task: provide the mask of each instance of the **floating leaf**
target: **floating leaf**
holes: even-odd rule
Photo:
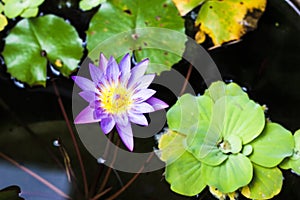
[[[80,10],[81,8],[83,11],[87,11],[92,9],[92,8],[96,7],[102,3],[106,1],[107,0],[81,0],[79,3]]]
[[[93,17],[90,23],[90,26],[87,32],[87,47],[90,53],[95,50],[103,52],[106,56],[111,55],[118,57],[122,54],[133,51],[138,62],[145,58],[150,58],[150,64],[147,70],[148,73],[159,73],[166,70],[170,70],[171,66],[180,60],[184,50],[184,44],[186,40],[184,33],[184,20],[178,15],[178,11],[171,0],[154,0],[150,1],[138,0],[110,0],[100,5],[100,9]],[[98,55],[89,55],[93,61],[97,62]],[[161,29],[168,30],[168,34],[163,34],[167,32]],[[109,39],[110,42],[104,43]],[[97,47],[100,43],[101,47]]]
[[[215,0],[211,0],[205,2],[202,6],[199,13],[195,23],[196,26],[199,26],[199,31],[196,35],[196,39],[199,44],[204,41],[205,33],[212,39],[214,46],[219,46],[225,42],[233,41],[234,40],[238,40],[249,30],[256,29],[257,22],[264,10],[266,5],[266,0],[229,0],[223,1]]]
[[[243,187],[241,193],[246,197],[250,199],[270,199],[276,195],[281,191],[281,189],[283,182],[283,177],[281,172],[277,167],[273,168],[265,168],[261,166],[253,164],[253,178],[251,182],[248,186]]]
[[[292,156],[285,159],[280,165],[281,168],[284,169],[292,169],[296,174],[300,175],[300,130],[299,130],[297,131],[296,131],[293,137],[294,138],[295,146],[294,151],[293,149],[293,154]]]
[[[17,186],[10,186],[6,188],[0,190],[0,200],[24,200],[23,198],[19,197],[19,193],[21,193],[21,189]]]
[[[171,184],[171,188],[173,191],[183,195],[192,196],[200,193],[204,189],[206,185],[201,176],[201,163],[191,154],[185,150],[184,146],[185,142],[184,141],[187,136],[168,130],[168,132],[162,135],[159,141],[159,153],[162,160],[166,162],[166,169],[165,176],[167,181]]]
[[[189,94],[185,94],[178,99],[175,105],[170,108],[167,114],[167,118],[168,124],[170,129],[181,133],[184,134],[190,133],[194,130],[196,131],[197,128],[200,123],[208,123],[210,120],[211,111],[212,107],[212,103],[211,99],[205,96],[197,97],[195,97]]]
[[[9,18],[14,18],[20,15],[22,17],[33,17],[37,15],[38,11],[38,6],[42,4],[45,1],[43,0],[7,0],[9,1],[5,1],[4,12],[5,15]]]
[[[216,166],[211,166],[204,164],[202,166],[202,171],[203,177],[208,185],[217,188],[220,192],[224,193],[228,193],[233,192],[239,188],[249,184],[252,178],[253,172],[252,164],[248,158],[242,154],[231,154],[225,162],[220,165]]]
[[[5,28],[8,23],[7,18],[3,15],[0,13],[0,31],[1,31]]]
[[[244,145],[250,142],[254,139],[259,135],[260,135],[264,127],[265,123],[265,118],[264,113],[260,105],[256,103],[244,96],[227,96],[221,98],[217,100],[214,106],[212,115],[218,117],[215,117],[212,123],[217,127],[218,127],[221,132],[225,141],[230,135],[236,135],[240,137]]]
[[[184,141],[186,137],[186,136],[176,132],[169,130],[167,132],[162,135],[159,141],[159,146],[158,144],[160,159],[168,164],[173,162],[177,159],[186,151],[184,147]]]
[[[200,5],[205,1],[207,0],[173,0],[173,1],[175,4],[181,15],[182,16],[184,16],[185,15],[196,7]]]
[[[77,33],[74,27],[73,27],[62,19],[53,15],[46,15],[42,17],[26,19],[21,20],[11,31],[9,35],[7,36],[3,54],[7,67],[7,71],[14,77],[20,81],[28,83],[30,86],[37,85],[41,85],[45,86],[46,82],[46,75],[47,63],[48,61],[55,66],[55,62],[58,58],[64,64],[56,68],[65,76],[69,76],[77,67],[79,61],[82,56],[83,52],[82,42]]]
[[[224,96],[240,96],[240,95],[248,97],[247,93],[243,91],[241,87],[235,83],[233,82],[226,84],[224,82],[220,81],[215,81],[217,82],[213,82],[205,92],[204,95],[208,96],[214,100],[215,101]]]
[[[189,134],[187,138],[187,149],[200,161],[208,165],[215,166],[219,165],[225,161],[228,157],[228,155],[222,152],[217,145],[219,140],[220,140],[219,133],[215,133],[211,127],[209,130],[207,130],[209,126],[206,124],[201,124],[197,130],[193,133]]]
[[[280,125],[275,123],[267,123],[266,127],[260,136],[250,143],[253,148],[253,153],[249,157],[251,161],[257,164],[262,166],[271,168],[276,166],[285,158],[293,154],[294,144],[294,140],[292,134],[287,130]],[[273,147],[276,146],[276,148]]]

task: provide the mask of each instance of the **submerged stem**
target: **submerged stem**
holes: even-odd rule
[[[113,166],[117,156],[117,150],[120,144],[120,140],[118,137],[117,142],[114,153],[113,158],[111,165],[111,167],[109,167],[102,183],[98,192],[98,193],[101,192],[102,192],[102,191],[106,185],[108,181],[108,179],[111,173],[112,169]]]
[[[145,163],[135,175],[124,185],[121,189],[111,196],[106,199],[107,200],[112,200],[119,196],[122,192],[123,192],[137,179],[140,174],[144,169],[146,164],[149,163],[152,158],[154,154],[154,152],[152,152],[149,156]]]
[[[182,96],[184,92],[185,91],[190,77],[192,70],[193,67],[190,63],[189,67],[185,80],[181,90],[179,96]]]
[[[54,185],[31,170],[27,168],[26,167],[21,165],[17,162],[3,153],[1,151],[0,153],[0,157],[1,157],[17,167],[30,175],[34,178],[36,179],[45,185],[59,195],[65,198],[66,199],[72,199],[71,197],[66,194],[61,190]]]
[[[71,124],[66,113],[59,91],[56,85],[55,80],[52,80],[53,85],[56,96],[57,96],[59,105],[64,118],[68,128],[69,132],[71,136],[72,140],[76,153],[80,167],[82,174],[84,189],[84,191],[86,199],[88,198],[88,185],[87,180],[86,173],[83,162],[81,154],[79,149],[78,144],[76,140],[75,135],[71,126]]]

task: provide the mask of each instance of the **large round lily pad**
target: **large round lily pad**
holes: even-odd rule
[[[176,33],[184,34],[184,23],[172,1],[168,0],[154,0],[150,1],[138,0],[109,0],[101,5],[99,10],[92,18],[87,34],[87,47],[90,53],[94,50],[101,51],[107,56],[115,54],[123,54],[133,51],[137,61],[141,61],[142,59],[149,58],[151,62],[147,70],[148,73],[159,73],[166,70],[170,70],[171,66],[181,60],[181,55],[183,54],[186,37],[177,37]],[[168,45],[170,42],[170,38],[173,38],[176,37],[177,41],[168,46],[170,51],[176,49],[176,53],[170,52],[159,48]],[[163,28],[174,31],[174,36],[169,34],[162,34],[161,30],[152,28]],[[108,39],[111,41],[106,47],[100,45]],[[94,56],[90,54],[91,59],[96,62],[98,56]],[[117,57],[121,55],[113,55]],[[153,48],[154,46],[158,48]]]
[[[14,77],[20,81],[25,82],[31,86],[36,85],[41,85],[45,86],[46,82],[46,78],[47,62],[49,62],[60,71],[63,75],[67,77],[76,69],[83,54],[82,40],[79,37],[74,27],[69,24],[61,18],[54,15],[46,15],[42,17],[26,19],[21,20],[11,31],[7,37],[3,53],[7,68],[7,71]]]

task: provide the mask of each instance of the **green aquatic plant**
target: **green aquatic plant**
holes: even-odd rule
[[[91,10],[93,8],[98,6],[102,3],[106,1],[107,0],[82,0],[79,2],[79,6],[81,10],[86,11]]]
[[[293,153],[293,155],[285,159],[284,162],[281,163],[280,166],[283,169],[290,169],[297,174],[300,175],[300,130],[299,130],[295,132],[294,137],[295,143],[295,147]]]
[[[293,155],[293,152],[297,152],[293,136],[290,132],[282,126],[276,123],[266,121],[264,114],[264,107],[250,99],[247,94],[237,84],[233,83],[226,84],[220,81],[214,83],[207,89],[203,95],[197,96],[186,94],[179,98],[176,104],[167,112],[168,130],[161,137],[159,141],[159,149],[158,153],[160,157],[166,164],[165,178],[171,185],[171,189],[176,192],[183,195],[192,196],[200,193],[206,186],[210,186],[210,191],[216,196],[221,199],[228,195],[231,199],[235,198],[236,193],[240,190],[242,195],[248,198],[255,199],[269,199],[276,195],[280,192],[283,181],[283,176],[278,166],[284,159]]]
[[[195,39],[198,43],[202,43],[206,40],[206,36],[210,37],[214,45],[214,47],[218,47],[224,43],[233,41],[238,40],[247,32],[256,28],[259,19],[263,13],[265,9],[267,1],[265,0],[228,0],[224,1],[218,0],[192,0],[188,1],[184,0],[173,0],[181,15],[183,16],[195,8],[201,5],[195,24],[198,29]]]
[[[3,54],[6,64],[8,73],[9,73],[18,80],[26,83],[31,86],[36,85],[40,85],[45,86],[47,77],[47,64],[51,64],[56,69],[63,75],[67,77],[76,70],[83,53],[82,41],[74,27],[61,18],[51,14],[36,18],[23,19],[17,23],[6,38]]]
[[[147,69],[147,73],[154,73],[159,74],[163,71],[170,70],[174,64],[181,60],[181,54],[183,54],[185,47],[186,38],[178,37],[178,41],[175,45],[173,42],[169,49],[176,49],[176,53],[164,51],[163,47],[168,44],[169,39],[177,36],[175,35],[165,35],[161,34],[159,29],[156,30],[152,28],[163,28],[171,30],[175,33],[180,33],[184,34],[185,29],[184,24],[184,20],[180,17],[176,8],[172,1],[168,0],[154,0],[150,1],[138,0],[134,1],[130,0],[108,0],[102,4],[98,11],[92,18],[87,31],[87,49],[91,52],[96,50],[99,44],[103,43],[110,38],[112,38],[119,34],[130,33],[130,36],[118,36],[114,42],[119,48],[104,48],[98,49],[106,55],[112,55],[118,59],[118,52],[133,52],[136,59],[139,62],[144,59],[149,58],[151,62]],[[90,54],[90,58],[97,63],[98,56],[96,53],[94,57]],[[154,50],[153,46],[160,46]],[[109,42],[107,46],[112,46]],[[143,30],[148,27],[150,29]]]
[[[1,1],[0,2],[0,31],[4,29],[7,24],[7,18],[11,19],[19,16],[24,18],[28,18],[37,16],[39,10],[38,7],[45,1],[43,0],[3,0]]]

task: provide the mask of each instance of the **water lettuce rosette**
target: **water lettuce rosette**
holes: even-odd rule
[[[231,194],[239,190],[245,197],[253,199],[268,199],[279,193],[282,187],[283,177],[278,165],[287,157],[291,156],[295,145],[292,133],[279,124],[266,121],[264,113],[264,107],[250,99],[247,94],[237,84],[233,83],[226,84],[223,82],[219,81],[214,83],[207,89],[203,95],[197,96],[186,94],[180,97],[174,106],[171,107],[167,114],[168,130],[161,137],[159,141],[159,156],[166,164],[165,178],[171,185],[171,189],[176,192],[183,195],[191,196],[199,194],[206,186],[210,187],[211,191],[217,191],[222,194]]]

